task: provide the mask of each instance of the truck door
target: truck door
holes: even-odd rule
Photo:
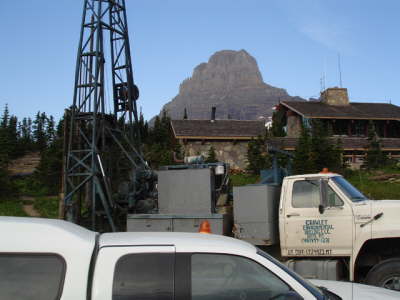
[[[105,247],[100,249],[97,260],[94,272],[92,290],[92,300],[129,300],[133,299],[148,300],[156,299],[173,300],[174,294],[174,272],[175,250],[174,246],[146,246],[120,247]]]
[[[329,182],[327,192],[327,200],[328,204],[323,213],[320,213],[318,207],[320,203],[320,184],[318,179],[313,180],[305,179],[292,180],[293,184],[289,187],[285,205],[284,220],[285,248],[284,255],[291,256],[350,256],[352,252],[352,239],[353,223],[352,210],[350,205],[343,200],[335,190],[335,186]]]

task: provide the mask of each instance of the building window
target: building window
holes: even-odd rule
[[[131,254],[121,257],[118,261],[115,268],[113,286],[113,300],[129,300],[133,299],[144,300],[173,300],[174,280],[174,254],[166,253],[142,253],[138,254]]]
[[[52,254],[0,254],[0,299],[9,299],[30,300],[34,299],[47,300],[55,300],[60,298],[62,290],[62,286],[65,274],[65,260],[58,255]]]

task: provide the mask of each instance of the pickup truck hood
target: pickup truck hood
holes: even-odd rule
[[[371,209],[373,217],[374,216],[381,212],[383,212],[386,218],[391,217],[395,218],[400,221],[398,217],[399,217],[400,209],[400,200],[369,200],[371,201],[367,201],[371,204]]]
[[[400,292],[372,286],[367,285],[348,282],[331,281],[323,280],[309,280],[314,284],[319,287],[324,287],[339,296],[344,300],[391,300],[400,299]]]
[[[356,221],[363,223],[363,222],[368,221],[376,216],[381,213],[384,214],[378,219],[384,220],[385,223],[389,221],[391,222],[400,223],[400,217],[399,219],[400,211],[400,200],[368,200],[360,203],[355,206]]]
[[[377,200],[375,201],[369,201],[371,205],[371,218],[379,217],[375,220],[370,219],[371,226],[371,230],[372,238],[400,237],[400,200]],[[382,214],[380,218],[379,215]]]

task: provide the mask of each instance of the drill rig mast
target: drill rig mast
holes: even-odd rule
[[[139,96],[139,90],[134,83],[129,41],[125,0],[84,0],[83,13],[76,67],[73,103],[68,118],[68,138],[64,170],[64,217],[69,221],[87,226],[94,230],[107,231],[116,231],[118,226],[118,217],[129,210],[134,212],[140,201],[154,197],[154,175],[142,158],[140,134],[137,126],[138,118],[136,101]],[[112,100],[107,99],[106,62],[109,62],[112,82]]]

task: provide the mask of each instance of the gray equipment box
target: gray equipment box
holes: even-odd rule
[[[193,216],[160,214],[130,214],[127,218],[127,231],[132,232],[198,232],[201,222],[205,220],[209,221],[211,228],[211,233],[216,234],[225,235],[230,234],[230,219],[228,215],[222,214],[213,214]]]
[[[207,215],[213,213],[215,208],[213,206],[213,184],[214,180],[212,171],[208,168],[202,168],[200,169],[161,170],[157,172],[158,174],[158,193],[159,197],[158,201],[159,211],[160,214],[169,214],[202,215]]]
[[[337,281],[345,278],[344,274],[344,269],[343,265],[340,260],[334,259],[323,259],[317,260],[303,259],[301,260],[290,260],[286,262],[287,267],[288,267],[305,278],[310,279],[333,280]]]
[[[280,185],[264,184],[257,184],[255,185],[248,185],[233,188],[233,192],[234,226],[234,233],[236,238],[244,240],[256,245],[273,245],[279,242],[278,223],[278,211],[280,195]]]

